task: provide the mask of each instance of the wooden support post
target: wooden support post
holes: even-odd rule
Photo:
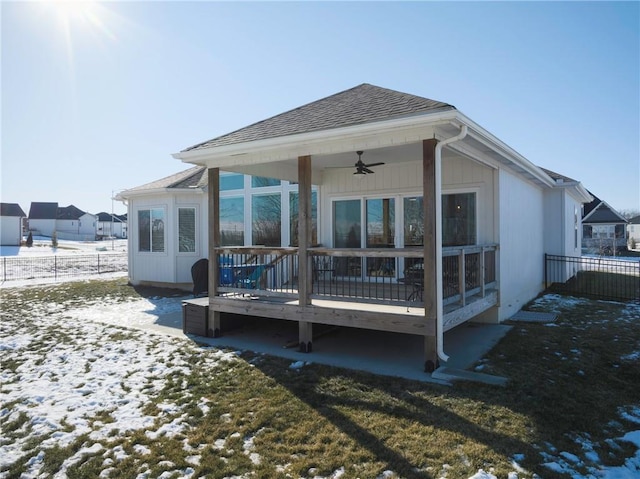
[[[435,166],[435,149],[437,141],[433,139],[423,141],[423,201],[424,209],[423,213],[424,229],[424,290],[423,294],[425,311],[425,322],[433,324],[432,330],[436,332],[437,322],[436,317],[437,297],[436,281],[442,281],[436,275],[436,228],[441,226],[436,225],[436,201],[442,200],[435,197],[436,181],[442,181],[436,177]],[[438,367],[437,344],[437,336],[426,335],[425,340],[424,359],[425,371],[432,372]]]
[[[302,308],[311,304],[312,276],[311,258],[308,254],[308,249],[311,241],[312,233],[311,194],[311,156],[302,156],[298,158],[298,191],[299,207],[298,230],[298,250],[299,264],[298,277],[299,303]],[[300,351],[308,353],[312,351],[312,323],[299,321],[299,337]]]
[[[215,298],[218,293],[219,275],[218,258],[217,249],[220,245],[219,211],[220,207],[219,168],[208,168],[208,223],[209,229],[208,234],[209,238],[208,251],[209,266],[208,277],[208,294],[210,299],[208,319],[208,325],[207,330],[210,336],[215,337],[221,336],[221,327],[220,312],[215,310],[212,306],[211,298]]]

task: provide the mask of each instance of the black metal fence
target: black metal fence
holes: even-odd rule
[[[545,254],[545,287],[551,291],[574,295],[616,300],[631,300],[640,301],[640,261],[591,257],[570,257]]]
[[[114,253],[110,254],[70,255],[38,256],[2,256],[0,265],[3,282],[8,281],[52,278],[56,279],[119,272],[126,272],[128,268],[126,253]]]

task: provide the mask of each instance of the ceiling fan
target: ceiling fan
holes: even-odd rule
[[[368,164],[364,163],[361,158],[363,151],[357,151],[358,160],[355,164],[356,172],[355,170],[354,175],[361,175],[372,174],[375,172],[369,168],[376,166],[384,165],[384,162],[380,162]]]

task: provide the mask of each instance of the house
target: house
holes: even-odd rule
[[[22,238],[22,222],[26,215],[18,203],[0,203],[0,245],[5,246],[20,246]]]
[[[114,237],[119,238],[127,238],[127,220],[126,215],[117,215],[104,212],[97,213],[97,225],[96,230],[98,238]]]
[[[582,221],[583,229],[583,239],[582,248],[585,253],[600,254],[604,254],[608,255],[615,254],[621,249],[625,249],[627,244],[626,235],[626,226],[628,222],[622,215],[604,201],[589,192],[594,197],[592,201],[584,205]]]
[[[130,274],[134,281],[189,281],[189,267],[201,258],[209,258],[208,321],[206,330],[213,336],[223,334],[220,313],[236,313],[298,322],[300,350],[312,350],[314,323],[419,335],[424,338],[424,365],[427,372],[448,359],[442,333],[470,320],[496,323],[510,317],[544,288],[543,259],[547,248],[560,255],[574,255],[579,245],[581,205],[593,199],[578,181],[558,181],[449,104],[367,84],[363,84],[185,149],[173,157],[197,166],[185,172],[119,194],[128,201],[128,215],[132,225],[129,242]]]
[[[35,235],[50,237],[57,228],[56,224],[58,213],[58,203],[54,202],[32,202],[29,211],[29,230]]]
[[[628,241],[628,245],[629,249],[640,249],[640,216],[636,216],[628,220],[627,231]]]
[[[95,241],[96,237],[97,216],[83,211],[73,205],[68,206],[58,208],[56,223],[56,230],[58,239],[62,239],[78,241]]]

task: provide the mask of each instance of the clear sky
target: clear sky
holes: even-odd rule
[[[167,2],[1,2],[2,78],[1,201],[20,204],[27,214],[31,201],[55,201],[94,213],[112,210],[111,192],[150,182],[189,167],[170,155],[192,145],[362,83],[371,84],[450,103],[534,163],[581,181],[589,190],[619,210],[640,209],[640,2],[289,2],[285,3]],[[125,213],[125,206],[116,202],[115,213]]]

